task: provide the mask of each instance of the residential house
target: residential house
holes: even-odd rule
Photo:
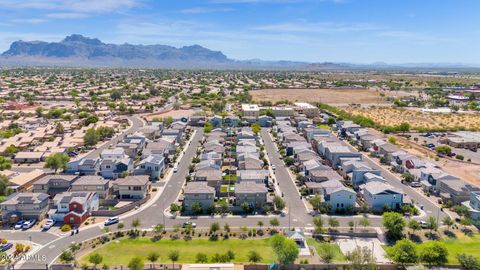
[[[112,179],[116,179],[120,176],[125,173],[130,175],[133,171],[133,161],[131,158],[125,157],[126,158],[118,159],[103,159],[101,163],[100,172],[101,175],[105,178]]]
[[[454,203],[458,204],[469,200],[471,192],[480,191],[480,187],[475,186],[471,184],[469,184],[464,181],[460,179],[450,179],[441,179],[438,181],[438,185],[440,193],[442,200],[446,202],[451,201]]]
[[[259,116],[260,110],[258,106],[259,105],[253,104],[242,104],[242,110],[243,116],[249,117],[253,117],[258,118]]]
[[[53,203],[56,208],[49,211],[49,218],[53,219],[59,222],[63,222],[64,224],[77,225],[81,224],[91,215],[92,211],[98,210],[99,206],[99,200],[97,192],[65,192],[57,194],[54,198]]]
[[[42,220],[47,214],[49,207],[48,200],[49,202],[49,195],[42,193],[14,193],[6,198],[4,202],[0,203],[2,218],[3,220],[7,220],[15,214],[19,219],[29,219],[34,218],[38,220]]]
[[[476,222],[474,223],[478,223],[480,220],[480,191],[472,191],[470,194],[470,200],[462,203],[466,208],[467,206],[470,216],[470,218]]]
[[[262,207],[267,201],[267,189],[265,184],[261,184],[254,182],[244,181],[235,184],[235,205],[240,206],[246,202],[250,207],[258,209]]]
[[[59,193],[68,191],[72,183],[73,183],[77,180],[79,176],[75,175],[69,175],[51,174],[43,177],[33,183],[33,193],[45,193],[51,196],[54,196]]]
[[[270,116],[264,115],[260,115],[258,119],[258,122],[261,127],[271,127],[273,124],[273,118]]]
[[[215,194],[215,188],[208,186],[206,182],[188,182],[184,189],[184,194],[183,206],[186,211],[191,211],[193,203],[199,203],[203,210],[207,209],[214,204]]]
[[[264,184],[268,183],[269,175],[269,171],[267,170],[238,170],[237,173],[237,182],[254,182],[260,184]]]
[[[126,177],[118,179],[113,182],[115,192],[118,192],[119,199],[129,199],[138,200],[143,199],[147,196],[149,192],[150,186],[149,176],[143,175],[138,175],[130,176],[130,175]]]
[[[101,199],[107,199],[111,197],[111,191],[112,193],[111,185],[111,181],[107,180],[100,176],[94,175],[84,175],[86,176],[81,176],[73,183],[71,185],[70,191],[75,192],[96,192],[100,200]]]
[[[333,179],[320,183],[324,200],[325,203],[329,205],[332,212],[336,212],[348,210],[353,210],[356,200],[356,193],[351,189],[346,187],[337,179]]]
[[[363,192],[363,196],[365,200],[369,207],[375,211],[382,211],[385,207],[389,209],[398,209],[403,203],[403,192],[384,182],[372,181],[365,184],[361,186]]]
[[[70,161],[67,164],[67,168],[64,173],[74,174],[85,175],[97,175],[100,171],[101,158],[94,158],[80,157],[80,158]]]
[[[21,151],[21,152],[16,153],[14,158],[13,159],[14,162],[17,163],[37,163],[42,161],[46,158],[45,153],[46,152],[25,152]]]
[[[149,175],[151,181],[152,180],[158,180],[163,172],[165,168],[165,157],[162,155],[151,155],[140,161],[134,172],[137,175],[145,174]]]

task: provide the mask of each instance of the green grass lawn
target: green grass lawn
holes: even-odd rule
[[[275,257],[272,249],[269,243],[269,239],[246,239],[248,240],[233,239],[213,241],[206,239],[194,239],[190,241],[186,241],[182,239],[177,240],[165,239],[156,242],[152,242],[149,238],[139,238],[135,239],[125,238],[112,241],[98,248],[91,253],[98,253],[103,256],[103,260],[102,264],[112,265],[127,265],[131,258],[138,256],[142,257],[148,264],[147,256],[150,252],[157,251],[160,257],[157,263],[171,263],[168,258],[169,251],[178,250],[180,255],[178,263],[195,263],[196,254],[200,252],[207,254],[209,261],[215,253],[223,254],[230,250],[235,253],[235,257],[234,262],[248,262],[247,254],[250,250],[254,250],[261,254],[263,263],[271,263]],[[79,259],[81,263],[88,263],[88,254]]]
[[[340,247],[336,244],[329,243],[325,242],[318,241],[312,238],[307,238],[307,244],[311,247],[315,248],[318,254],[320,253],[322,248],[326,246],[332,246],[336,252],[336,254],[333,260],[333,262],[345,262],[346,260],[344,255],[340,249]]]
[[[457,264],[458,262],[456,256],[461,253],[464,253],[472,255],[480,259],[480,234],[476,234],[471,237],[465,235],[461,233],[457,233],[456,238],[443,238],[439,241],[443,243],[449,252],[448,261],[451,264]],[[419,252],[428,242],[417,245]],[[388,250],[388,245],[384,249]]]

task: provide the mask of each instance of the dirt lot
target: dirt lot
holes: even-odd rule
[[[152,121],[153,118],[162,118],[171,117],[175,119],[183,117],[189,117],[195,114],[195,111],[193,110],[172,110],[167,112],[161,113],[153,113],[145,116],[146,120],[148,121]]]
[[[395,91],[383,92],[369,89],[264,89],[260,90],[250,91],[254,101],[268,101],[275,102],[283,100],[288,100],[294,102],[298,101],[301,102],[320,102],[332,105],[341,106],[346,106],[353,103],[362,105],[373,104],[388,104],[385,97],[388,96],[405,96],[410,95],[410,93]],[[384,97],[380,94],[384,93]]]
[[[462,127],[472,130],[480,129],[480,114],[476,113],[437,113],[423,112],[418,110],[386,107],[377,106],[366,108],[354,107],[350,106],[342,109],[356,115],[362,115],[370,118],[380,125],[394,126],[407,121],[413,129],[423,128],[434,129],[450,129]]]

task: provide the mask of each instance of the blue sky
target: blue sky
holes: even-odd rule
[[[105,42],[114,43],[184,45],[198,44],[214,50],[220,50],[232,59],[295,60],[314,62],[332,61],[337,62],[368,63],[380,61],[391,63],[463,63],[480,64],[479,46],[480,42],[480,1],[476,0],[207,0],[201,1],[183,0],[0,0],[0,51],[5,51],[13,40],[34,40],[59,41],[69,34],[76,33],[91,37],[96,37]]]

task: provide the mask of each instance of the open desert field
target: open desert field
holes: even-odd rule
[[[319,102],[331,105],[340,106],[346,106],[350,104],[359,104],[363,105],[376,104],[389,104],[386,99],[387,96],[396,96],[394,97],[411,95],[412,94],[400,91],[383,92],[369,89],[351,89],[264,89],[251,91],[249,92],[255,102],[266,101],[275,102],[284,100],[304,102]],[[384,92],[384,96],[380,94]]]
[[[480,114],[476,113],[437,113],[423,112],[416,110],[378,106],[374,106],[367,108],[350,106],[342,109],[354,115],[362,115],[372,119],[378,124],[388,126],[396,126],[403,122],[409,123],[412,129],[434,129],[445,130],[463,128],[471,130],[480,130]]]

